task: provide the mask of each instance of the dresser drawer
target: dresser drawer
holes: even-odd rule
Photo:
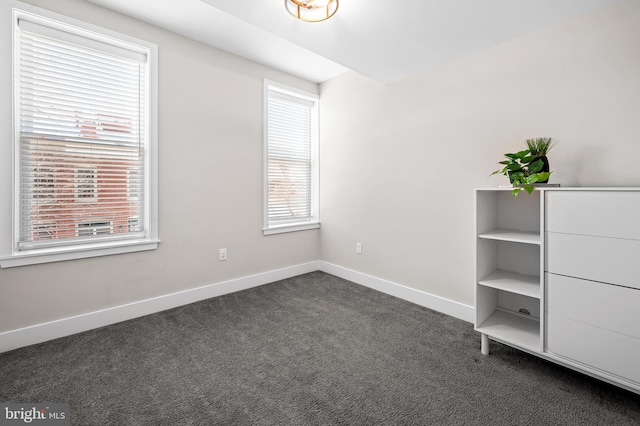
[[[636,383],[640,385],[640,370],[638,362],[640,358],[640,340],[632,337],[561,317],[550,314],[547,317],[547,342],[546,351],[606,372]]]
[[[625,286],[640,289],[640,240],[632,240],[586,236],[548,232],[546,236],[546,254],[545,271],[552,273]]]
[[[597,327],[602,329],[640,339],[640,290],[550,274],[546,274],[546,309],[548,314]]]
[[[545,230],[555,232],[640,240],[640,191],[547,191],[546,196],[546,203]]]

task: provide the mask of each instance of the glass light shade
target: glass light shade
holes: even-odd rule
[[[285,6],[288,12],[294,17],[303,21],[312,22],[317,22],[325,20],[329,18],[335,14],[338,8],[338,0],[285,0]]]

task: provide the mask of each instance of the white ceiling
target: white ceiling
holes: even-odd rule
[[[308,23],[296,20],[287,13],[282,0],[88,0],[92,2],[230,52],[315,82],[323,82],[350,69],[376,81],[388,83],[434,68],[442,64],[621,0],[341,0],[337,14],[329,20],[317,23]]]

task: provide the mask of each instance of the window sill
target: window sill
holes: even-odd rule
[[[64,247],[18,252],[11,256],[5,257],[0,257],[0,268],[6,268],[46,263],[78,259],[103,256],[126,253],[153,250],[157,249],[160,240],[133,240],[124,242],[94,244],[90,245]]]
[[[312,222],[314,223],[296,224],[291,224],[275,226],[265,229],[263,229],[264,235],[269,235],[300,231],[316,229],[320,228],[320,222]]]

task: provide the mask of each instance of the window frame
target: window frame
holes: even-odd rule
[[[85,203],[98,203],[98,168],[85,165],[82,165],[74,171],[75,177],[74,181],[76,186],[75,195],[76,202]]]
[[[76,224],[78,236],[87,236],[106,234],[113,234],[113,223],[108,220],[95,220],[90,222],[80,222]],[[104,232],[106,230],[109,232]]]
[[[264,117],[263,122],[264,126],[263,133],[264,144],[263,151],[264,161],[263,168],[264,172],[263,183],[263,235],[269,235],[289,232],[293,232],[320,228],[319,205],[319,103],[320,99],[318,95],[276,82],[265,78],[263,88],[263,104]],[[312,116],[311,131],[311,152],[310,213],[310,217],[304,220],[296,221],[289,220],[278,223],[270,223],[269,217],[269,134],[268,129],[269,119],[269,91],[274,91],[300,100],[304,102],[313,102],[311,112]]]
[[[56,180],[55,174],[53,168],[45,166],[36,166],[33,173],[34,181],[33,185],[34,189],[33,198],[44,199],[55,198]]]
[[[9,59],[0,63],[0,115],[11,119],[13,138],[9,140],[0,140],[0,200],[7,200],[0,204],[0,268],[28,265],[156,249],[160,241],[158,231],[158,168],[157,140],[158,48],[155,44],[37,7],[12,0],[0,4],[0,22],[11,25],[0,25],[0,58]],[[18,172],[19,166],[18,92],[15,88],[17,74],[16,51],[18,19],[26,20],[72,33],[78,33],[85,37],[122,48],[137,51],[147,55],[146,108],[144,155],[144,190],[147,195],[144,204],[146,225],[144,235],[137,238],[88,241],[65,244],[47,245],[34,249],[19,250],[19,231],[20,221],[18,204],[20,193]]]

